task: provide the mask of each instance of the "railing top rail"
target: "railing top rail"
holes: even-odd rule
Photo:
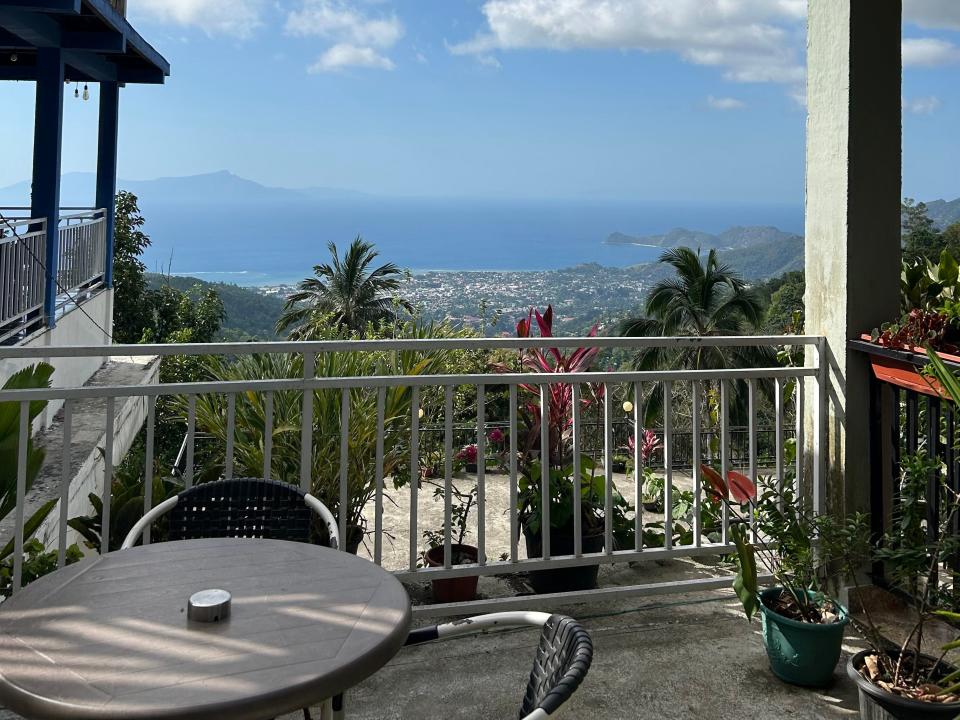
[[[0,220],[0,230],[7,230],[14,229],[25,226],[40,225],[45,229],[46,223],[46,218],[33,218],[25,217],[13,218],[4,216],[4,220]]]
[[[104,218],[106,213],[105,209],[85,209],[79,212],[68,214],[60,215],[60,222],[65,221],[82,219],[89,220],[99,220]]]
[[[643,348],[796,346],[805,345],[817,345],[822,339],[818,336],[775,336],[647,337],[614,337],[500,338],[399,339],[335,341],[295,341],[174,344],[142,344],[99,346],[18,347],[0,349],[0,359],[17,358],[34,358],[101,357],[105,355],[134,357],[184,355],[246,355],[292,353],[312,353],[319,354],[332,352],[401,350],[410,351],[563,348],[577,348],[581,347],[639,349]]]
[[[755,379],[815,377],[818,372],[817,368],[778,367],[742,369],[560,373],[541,374],[533,373],[498,373],[453,375],[407,375],[246,380],[165,384],[157,385],[131,385],[13,390],[0,391],[0,402],[112,397],[239,393],[358,388],[482,385],[545,385],[568,383],[632,383],[636,382]]]

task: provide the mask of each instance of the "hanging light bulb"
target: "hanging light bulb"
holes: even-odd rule
[[[418,416],[421,420],[424,417],[425,413],[423,408],[419,408],[418,412]]]
[[[89,92],[88,85],[85,83],[82,96],[83,100],[85,101],[89,100]]]
[[[10,57],[10,59],[11,63],[15,63],[18,61],[18,57],[17,53],[12,53]]]
[[[634,407],[633,403],[628,400],[623,403],[622,408],[625,413],[629,413],[633,411]]]
[[[78,83],[75,87],[75,91],[74,96],[75,98],[79,98],[79,86]]]

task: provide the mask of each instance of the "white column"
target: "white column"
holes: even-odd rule
[[[869,509],[868,444],[869,367],[862,356],[847,351],[846,342],[897,316],[899,305],[901,161],[901,0],[808,0],[808,104],[806,170],[806,331],[826,337],[830,364],[825,456],[825,488],[830,506],[850,509]],[[806,429],[809,450],[817,411],[812,387],[808,387]]]

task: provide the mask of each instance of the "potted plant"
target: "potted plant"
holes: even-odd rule
[[[862,341],[885,348],[888,352],[878,352],[866,347],[874,374],[880,380],[915,391],[931,395],[939,393],[942,388],[920,376],[920,368],[924,364],[926,348],[932,348],[941,358],[950,362],[960,363],[960,266],[948,251],[944,249],[937,264],[922,257],[903,264],[901,275],[901,304],[904,312],[899,319],[860,336]]]
[[[750,478],[731,470],[725,478],[712,467],[704,465],[700,468],[709,488],[728,507],[731,520],[730,534],[736,547],[737,574],[732,584],[749,620],[760,613],[763,640],[772,672],[784,681],[797,685],[819,687],[831,683],[840,656],[844,630],[849,621],[847,611],[828,591],[829,583],[845,565],[837,561],[842,557],[851,558],[855,547],[868,547],[870,526],[864,516],[856,515],[840,520],[810,512],[795,494],[790,482],[779,483],[773,478],[761,478],[761,494]],[[775,579],[772,587],[761,589],[758,582],[759,567]]]
[[[945,588],[939,580],[938,568],[960,551],[960,541],[952,531],[960,506],[960,499],[945,481],[939,461],[928,457],[924,451],[902,458],[895,531],[886,533],[875,553],[875,558],[883,562],[895,587],[912,598],[913,620],[909,632],[895,644],[884,637],[864,603],[866,632],[869,648],[853,656],[847,664],[848,675],[857,683],[862,716],[909,720],[931,718],[956,718],[960,713],[960,670],[945,660],[946,652],[960,648],[960,639],[944,645],[936,657],[924,652],[923,639],[929,635],[929,624],[940,617],[954,623],[960,622],[960,614],[942,608],[952,605],[951,588]],[[955,403],[960,399],[960,380],[949,371],[935,351],[927,348],[929,363],[924,380],[937,381],[944,394]],[[933,529],[927,527],[927,502],[939,502],[939,525]],[[957,437],[946,440],[956,445]]]
[[[451,565],[474,564],[478,562],[479,552],[477,547],[465,543],[469,515],[477,500],[477,487],[475,484],[467,493],[451,485],[452,496],[457,501],[451,505],[452,532],[457,531],[451,546]],[[448,578],[432,580],[432,590],[434,599],[438,602],[463,602],[475,599],[478,582],[478,575]],[[429,567],[445,567],[445,539],[447,529],[445,525],[437,529],[424,531],[423,535],[429,547],[423,554],[423,562]],[[435,484],[434,499],[440,501],[445,501],[445,491],[443,486]]]
[[[464,471],[467,473],[476,473],[478,468],[478,448],[476,444],[469,444],[460,449],[454,457],[454,463],[455,469]]]
[[[580,459],[580,479],[574,478],[572,464],[549,470],[550,496],[550,556],[573,555],[575,550],[575,513],[574,482],[580,481],[581,549],[582,553],[598,553],[604,550],[604,517],[605,479],[596,472],[596,464],[590,456],[582,455]],[[538,458],[523,468],[519,483],[518,506],[518,521],[524,537],[529,558],[542,557],[544,531],[542,519],[541,464]],[[592,564],[556,569],[529,572],[531,586],[538,593],[591,589],[597,586],[598,564]],[[614,500],[615,526],[628,524],[624,513],[630,509],[620,494],[615,491]]]

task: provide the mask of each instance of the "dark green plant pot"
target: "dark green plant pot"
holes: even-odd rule
[[[597,564],[590,564],[556,569],[532,571],[528,573],[531,587],[539,594],[593,589],[597,587],[598,573],[599,568]],[[550,538],[550,556],[574,555],[574,539],[572,530],[552,528]],[[540,533],[532,533],[524,526],[523,533],[525,538],[528,558],[542,557],[542,537]],[[597,553],[602,551],[604,546],[604,538],[602,534],[583,536],[581,547],[583,553]]]
[[[840,618],[836,623],[824,624],[803,623],[782,616],[767,607],[766,601],[776,598],[784,590],[778,586],[760,592],[761,604],[762,637],[772,672],[786,682],[800,686],[821,687],[828,685],[833,681],[834,671],[840,657],[844,630],[849,621],[846,609],[840,606]]]
[[[864,650],[851,657],[847,664],[847,674],[858,686],[861,720],[952,720],[960,715],[960,703],[929,703],[901,697],[885,691],[862,676],[859,671],[862,667],[866,656],[873,654],[873,650]],[[942,662],[944,676],[955,670],[954,666]],[[930,657],[926,658],[932,662],[937,659]]]

